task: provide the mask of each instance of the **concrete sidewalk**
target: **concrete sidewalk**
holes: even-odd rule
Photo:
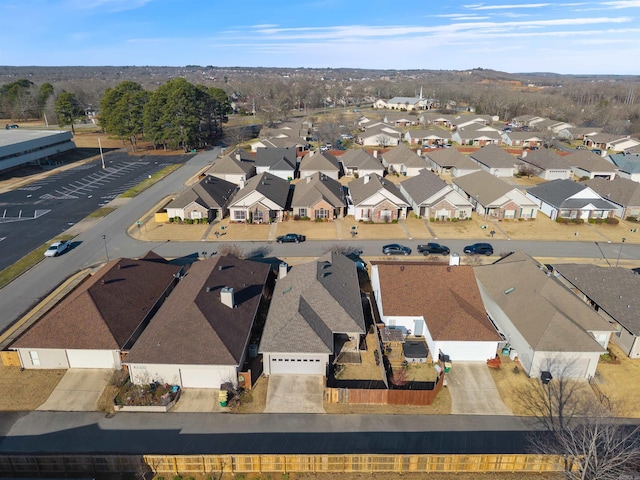
[[[105,369],[69,369],[65,374],[49,397],[37,410],[42,411],[98,411],[97,402],[111,379],[113,374],[113,370]]]

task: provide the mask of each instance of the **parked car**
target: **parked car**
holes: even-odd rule
[[[493,248],[490,244],[486,243],[477,243],[464,247],[464,254],[476,254],[493,255]]]
[[[49,247],[44,254],[45,257],[54,257],[58,256],[68,249],[70,248],[70,243],[68,240],[53,242]]]
[[[390,244],[383,246],[382,251],[383,255],[403,255],[407,256],[411,254],[411,248],[398,244]]]
[[[19,128],[19,125],[15,124],[6,124],[5,129],[15,129]]]
[[[276,239],[277,243],[298,243],[303,242],[306,240],[306,236],[298,234],[292,233],[287,233],[287,234],[280,236],[279,235]]]
[[[435,254],[450,255],[450,249],[443,245],[436,243],[429,243],[425,244],[419,244],[417,247],[417,251],[425,255],[431,254]]]

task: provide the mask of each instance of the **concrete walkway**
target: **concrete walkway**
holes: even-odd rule
[[[326,413],[323,407],[324,389],[324,377],[319,375],[269,375],[266,405],[264,413]]]
[[[447,386],[450,392],[452,404],[451,409],[451,414],[488,415],[514,415],[507,406],[503,403],[486,364],[479,362],[455,362],[447,376]]]
[[[49,397],[37,410],[44,411],[98,411],[97,403],[104,390],[108,384],[113,374],[113,370],[105,369],[69,369],[65,374]]]

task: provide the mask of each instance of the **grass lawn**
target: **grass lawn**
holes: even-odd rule
[[[128,190],[121,194],[121,197],[128,198],[132,198],[138,195],[153,185],[157,182],[170,174],[182,166],[182,164],[175,164],[167,166],[149,177],[151,178],[146,179],[137,185]]]
[[[23,370],[19,367],[8,367],[0,364],[0,388],[4,392],[10,392],[0,396],[0,411],[29,411],[34,410],[47,400],[49,396],[67,371],[65,370],[49,370],[27,369]]]

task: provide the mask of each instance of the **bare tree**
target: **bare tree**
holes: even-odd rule
[[[530,438],[531,451],[538,454],[553,455],[560,459],[564,475],[569,480],[617,480],[638,471],[640,464],[640,427],[623,424],[614,417],[613,411],[593,398],[591,390],[585,390],[585,382],[570,378],[569,374],[573,365],[573,361],[549,357],[544,368],[553,373],[553,377],[540,382],[531,392],[522,396],[531,413],[537,418],[543,428],[543,433],[532,434]]]

